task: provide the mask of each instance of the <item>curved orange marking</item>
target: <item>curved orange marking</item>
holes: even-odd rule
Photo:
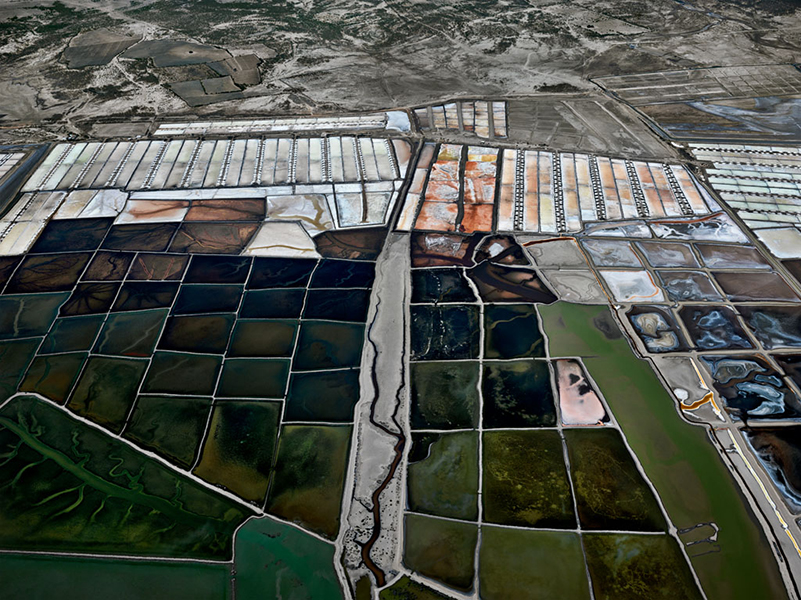
[[[699,407],[707,403],[712,402],[714,406],[714,396],[712,392],[709,392],[700,400],[688,405],[681,402],[680,405],[683,410],[694,410]]]

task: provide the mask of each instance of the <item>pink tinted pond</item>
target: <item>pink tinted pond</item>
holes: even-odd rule
[[[582,367],[576,360],[557,360],[555,363],[557,375],[557,382],[562,421],[566,425],[595,425],[607,420],[605,409]]]

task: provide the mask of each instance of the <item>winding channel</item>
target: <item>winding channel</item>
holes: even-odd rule
[[[379,349],[371,334],[378,318],[382,298],[378,296],[373,320],[368,328],[366,337],[373,350],[372,368],[370,374],[373,386],[373,396],[370,407],[370,423],[383,432],[396,440],[393,450],[394,457],[385,478],[372,494],[372,513],[374,521],[373,530],[371,536],[361,547],[361,556],[365,565],[375,576],[378,587],[383,587],[386,582],[386,576],[382,569],[377,566],[370,556],[372,550],[381,535],[381,515],[380,496],[394,478],[403,457],[407,439],[397,418],[402,402],[401,394],[405,386],[406,368],[405,360],[401,360],[401,383],[396,390],[394,410],[391,417],[392,422],[397,431],[393,431],[388,427],[377,421],[375,417],[376,407],[380,397],[380,388],[377,374],[377,364]],[[406,325],[407,317],[404,312],[402,323],[403,335],[402,342],[405,349],[407,338]],[[403,300],[405,306],[407,292],[404,287]]]

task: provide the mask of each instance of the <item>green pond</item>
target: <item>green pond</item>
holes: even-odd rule
[[[582,356],[589,371],[601,390],[633,449],[662,500],[673,523],[680,529],[714,521],[720,529],[718,543],[706,553],[696,553],[691,560],[709,600],[724,599],[786,598],[787,594],[767,540],[703,427],[690,425],[679,417],[674,401],[664,388],[648,362],[637,357],[620,331],[607,307],[573,305],[561,302],[540,307],[543,327],[548,337],[551,357]]]
[[[266,518],[255,518],[246,522],[237,532],[235,542],[235,559],[234,566],[236,574],[234,579],[235,597],[240,600],[264,600],[276,598],[283,598],[295,600],[342,599],[343,595],[334,568],[334,545],[322,541],[294,527]]]
[[[3,594],[5,598],[58,598],[62,600],[84,600],[88,598],[113,598],[117,600],[148,600],[156,598],[169,598],[173,600],[222,600],[230,598],[230,563],[171,562],[55,556],[15,555],[0,555],[0,570],[2,574]]]

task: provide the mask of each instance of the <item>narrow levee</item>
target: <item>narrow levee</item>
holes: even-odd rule
[[[357,582],[367,577],[379,588],[397,574],[401,563],[400,542],[402,533],[403,485],[403,467],[407,437],[407,320],[409,296],[408,272],[410,268],[409,237],[403,234],[390,234],[376,265],[376,277],[367,324],[365,349],[362,358],[360,377],[361,397],[355,411],[354,437],[342,511],[342,528],[337,544],[338,560],[344,568],[351,587],[355,588]]]

